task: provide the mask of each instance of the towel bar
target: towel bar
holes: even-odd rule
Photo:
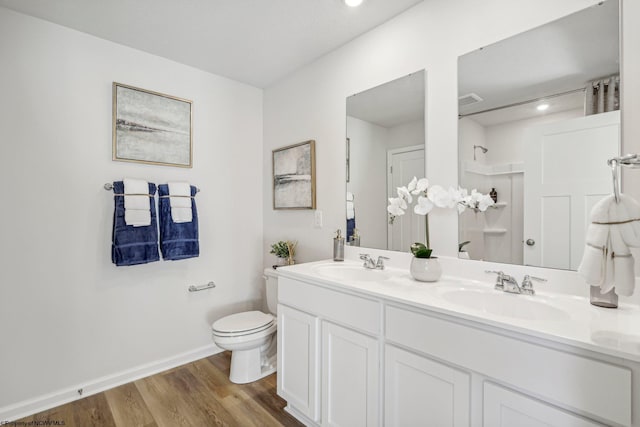
[[[195,292],[213,288],[217,287],[213,281],[211,281],[205,285],[197,286],[193,285],[189,286],[188,291],[191,292]]]
[[[105,190],[109,191],[113,190],[113,184],[111,183],[105,183],[103,187]],[[196,192],[200,192],[200,189],[198,188],[196,188]]]

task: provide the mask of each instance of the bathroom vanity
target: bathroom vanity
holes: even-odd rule
[[[287,410],[307,425],[342,426],[409,426],[422,425],[445,426],[640,426],[640,307],[623,304],[617,311],[590,306],[586,297],[546,290],[555,285],[552,277],[549,285],[532,296],[507,294],[493,289],[493,276],[480,273],[477,279],[451,276],[451,272],[464,270],[466,264],[481,268],[482,263],[444,259],[445,275],[438,283],[423,283],[413,280],[406,269],[389,267],[384,270],[367,270],[356,260],[343,262],[321,261],[279,269],[278,342],[278,392],[288,403]]]

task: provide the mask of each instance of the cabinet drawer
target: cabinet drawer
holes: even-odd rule
[[[387,306],[386,311],[386,339],[397,343],[512,385],[560,406],[565,406],[623,425],[631,425],[631,371],[626,368],[553,349],[408,310],[399,307]]]
[[[284,277],[280,277],[278,283],[278,299],[279,303],[291,306],[306,312],[314,314],[325,319],[329,319],[334,321],[375,335],[380,333],[380,302],[351,295]]]

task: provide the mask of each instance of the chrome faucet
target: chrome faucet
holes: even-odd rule
[[[541,282],[545,282],[548,280],[543,278],[527,275],[525,275],[522,282],[521,289],[522,293],[525,294],[529,295],[533,295],[535,294],[535,290],[533,289],[533,285],[532,280],[540,281]]]
[[[494,289],[503,291],[509,293],[523,294],[530,295],[534,295],[535,293],[533,286],[532,280],[542,281],[546,281],[546,279],[527,275],[525,275],[522,282],[522,286],[519,286],[516,279],[512,276],[508,275],[501,271],[496,271],[486,270],[485,273],[493,273],[497,274],[496,282],[494,286]]]
[[[360,254],[360,259],[364,261],[363,266],[365,268],[369,269],[373,269],[384,270],[385,266],[384,265],[384,260],[390,258],[382,256],[379,256],[376,263],[372,258],[371,258],[369,254]]]

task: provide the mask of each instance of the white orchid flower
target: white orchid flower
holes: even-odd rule
[[[428,186],[428,181],[426,178],[422,178],[416,182],[415,187],[412,191],[410,187],[408,188],[411,190],[412,195],[416,195],[424,193],[427,190]]]
[[[418,182],[417,177],[414,176],[407,186],[408,191],[413,193],[414,194],[413,192],[416,188],[417,180]]]
[[[454,207],[457,202],[454,200],[456,199],[455,190],[452,189],[446,190],[442,187],[438,185],[433,185],[428,191],[428,197],[431,202],[436,206],[442,208],[450,208]]]
[[[421,215],[425,215],[429,213],[435,206],[427,197],[420,196],[419,195],[417,204],[414,207],[414,213]]]
[[[403,210],[407,208],[407,205],[405,201],[401,198],[390,198],[389,201],[390,203],[386,210],[392,215],[395,216],[399,216],[404,215],[405,211]]]
[[[482,195],[478,203],[478,209],[482,212],[486,211],[489,207],[495,204],[495,203],[492,198],[488,195]]]
[[[410,192],[407,187],[398,187],[397,189],[397,193],[400,198],[404,199],[407,203],[411,203],[413,202],[413,198]]]

